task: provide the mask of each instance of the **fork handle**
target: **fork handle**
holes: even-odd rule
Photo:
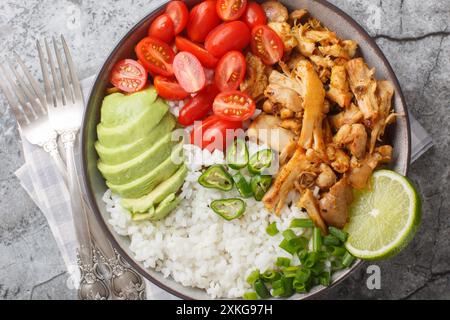
[[[65,164],[61,157],[61,156],[58,149],[58,145],[56,139],[52,139],[46,143],[42,146],[45,151],[51,156],[56,165],[58,170],[62,177],[66,185],[68,185],[67,169]]]
[[[63,142],[66,153],[66,157],[68,178],[68,187],[71,197],[71,205],[73,217],[77,238],[79,242],[79,254],[83,264],[92,264],[93,262],[92,243],[86,209],[83,205],[83,200],[77,172],[75,155],[74,152],[74,147],[76,139],[76,131],[69,131],[61,133],[61,141]]]

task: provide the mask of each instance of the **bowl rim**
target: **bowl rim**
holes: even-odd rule
[[[179,298],[186,300],[193,300],[195,299],[167,286],[151,276],[148,272],[127,253],[113,235],[107,225],[107,223],[104,219],[93,196],[94,191],[88,177],[89,175],[87,163],[87,152],[84,152],[86,148],[88,134],[86,116],[88,112],[88,108],[93,98],[92,94],[96,89],[98,85],[99,75],[105,72],[106,64],[113,56],[118,48],[143,24],[153,15],[164,7],[170,1],[166,1],[156,7],[143,17],[117,41],[113,48],[107,56],[95,75],[95,79],[92,83],[89,94],[83,118],[83,124],[81,134],[80,152],[82,160],[82,178],[88,202],[95,216],[107,238],[122,257],[136,270],[149,281],[160,288]],[[406,125],[407,143],[406,148],[406,163],[402,174],[407,175],[411,164],[411,130],[407,104],[399,81],[390,63],[376,42],[365,29],[348,14],[335,5],[325,0],[314,0],[318,3],[329,8],[353,27],[354,30],[367,41],[368,46],[372,48],[385,66],[392,81],[395,89],[396,94],[400,99],[406,113],[402,117]],[[305,296],[304,299],[311,299],[320,295],[344,281],[349,275],[353,273],[366,262],[362,260],[358,260],[355,264],[327,287],[322,288]]]

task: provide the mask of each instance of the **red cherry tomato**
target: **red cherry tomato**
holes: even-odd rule
[[[183,51],[177,54],[173,62],[173,67],[175,76],[182,88],[186,91],[190,93],[194,93],[199,91],[204,88],[206,82],[206,78],[204,70],[201,64],[197,58],[193,54]]]
[[[251,45],[252,51],[255,55],[259,56],[266,65],[272,65],[280,61],[283,55],[284,51],[284,45],[281,39],[270,27],[263,25],[255,27],[252,31],[251,40]]]
[[[163,14],[156,18],[152,23],[149,29],[148,36],[159,39],[167,43],[171,42],[175,35],[174,23],[168,14]]]
[[[146,37],[137,45],[135,50],[139,61],[141,62],[145,69],[153,74],[157,74],[165,76],[173,76],[173,69],[172,65],[175,55],[172,49],[165,43],[158,39]]]
[[[187,28],[187,32],[188,36],[192,41],[199,42],[204,42],[209,32],[219,25],[221,21],[216,11],[216,0],[207,0],[195,6],[191,11],[189,16],[189,20]]]
[[[154,79],[154,85],[158,95],[165,99],[170,100],[182,100],[188,97],[190,94],[183,89],[175,79],[161,76],[156,76]]]
[[[147,73],[143,66],[136,61],[129,59],[124,60],[120,61],[114,66],[110,76],[110,82],[117,88],[125,92],[130,93],[136,92],[141,90],[145,85],[147,81]]]
[[[200,123],[196,123],[192,132],[191,133],[191,143],[208,150],[212,151],[216,149],[220,150],[224,150],[229,141],[229,143],[233,142],[238,133],[235,131],[242,128],[242,122],[224,120],[214,115],[212,115],[204,120]]]
[[[186,51],[192,54],[198,58],[204,67],[211,69],[215,68],[219,60],[209,53],[204,47],[189,40],[181,36],[177,36],[175,40],[175,44],[179,51]]]
[[[186,26],[188,22],[189,16],[189,12],[186,5],[183,1],[170,1],[166,8],[166,14],[168,14],[172,20],[174,25],[174,29],[175,35],[176,35],[182,32]]]
[[[219,94],[216,98],[214,102],[213,107],[214,114],[225,120],[234,121],[244,121],[250,118],[254,114],[256,107],[255,102],[247,95],[239,91],[232,91]]]
[[[181,110],[179,116],[178,120],[181,125],[188,126],[192,125],[195,121],[203,119],[206,115],[212,111],[212,108],[215,97],[217,96],[219,92],[215,85],[208,85],[207,87],[194,97],[189,100]]]
[[[235,21],[231,22],[224,23],[212,30],[206,39],[205,44],[205,49],[216,57],[220,58],[226,53],[233,50],[240,51],[247,47],[249,45],[251,37],[250,31],[245,23],[241,21]]]
[[[239,19],[243,14],[246,8],[247,4],[247,0],[217,0],[217,12],[220,18],[225,21],[231,21]]]
[[[218,88],[222,92],[233,91],[238,89],[243,80],[245,76],[246,70],[246,63],[244,55],[239,51],[230,51],[221,58],[216,69],[215,74],[215,83]]]
[[[254,27],[256,27],[261,25],[265,25],[267,23],[267,19],[264,11],[261,6],[257,3],[252,1],[248,3],[246,10],[243,15],[242,17],[242,21],[243,21],[247,24],[251,31]]]

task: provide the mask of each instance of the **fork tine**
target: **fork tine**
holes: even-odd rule
[[[48,106],[52,106],[53,104],[53,94],[52,92],[49,78],[48,67],[47,63],[45,59],[41,45],[39,41],[38,42],[37,40],[36,45],[38,52],[40,62],[44,85],[46,101]]]
[[[22,111],[16,99],[14,99],[14,96],[7,84],[6,85],[7,81],[2,81],[4,80],[0,75],[0,88],[1,90],[4,94],[18,123],[20,127],[22,127],[29,123],[29,121],[25,114]],[[0,65],[0,70],[1,70],[3,74],[5,74],[4,69],[2,65]]]
[[[20,57],[15,51],[14,55],[17,62],[21,68],[24,74],[30,83],[35,93],[39,100],[41,105],[41,109],[44,114],[46,113],[45,104],[46,102],[44,98],[44,95],[38,83],[34,77],[31,74],[23,61]]]
[[[14,66],[10,61],[9,63],[9,67],[12,71],[19,84],[19,85],[22,89],[22,92],[25,96],[29,102],[28,106],[29,105],[37,116],[40,116],[44,114],[42,105],[40,103],[33,94],[32,91],[25,82],[23,78],[18,72]],[[25,108],[25,106],[22,107]]]
[[[61,35],[61,39],[66,59],[69,68],[71,80],[74,92],[75,99],[78,100],[83,100],[83,96],[79,79],[77,76],[76,71],[71,54],[66,41],[63,35]]]
[[[62,60],[61,54],[57,44],[55,38],[53,38],[53,45],[61,77],[63,85],[64,90],[64,94],[66,101],[70,100],[74,103],[75,103],[74,96],[70,86],[69,83],[67,76],[66,67]]]
[[[51,51],[48,43],[46,39],[45,41],[45,45],[48,57],[48,59],[52,75],[55,91],[56,103],[55,107],[62,106],[63,104],[63,99],[61,86],[60,81],[56,72],[56,70]]]

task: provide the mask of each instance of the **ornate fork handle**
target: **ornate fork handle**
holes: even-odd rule
[[[68,186],[71,197],[71,205],[76,234],[80,245],[78,251],[78,264],[82,275],[80,282],[79,295],[80,299],[108,299],[110,295],[106,285],[105,280],[98,271],[98,264],[96,260],[94,247],[91,239],[87,212],[83,202],[82,194],[77,172],[74,151],[74,147],[78,130],[60,132],[61,140],[66,151],[66,156],[68,175]]]

